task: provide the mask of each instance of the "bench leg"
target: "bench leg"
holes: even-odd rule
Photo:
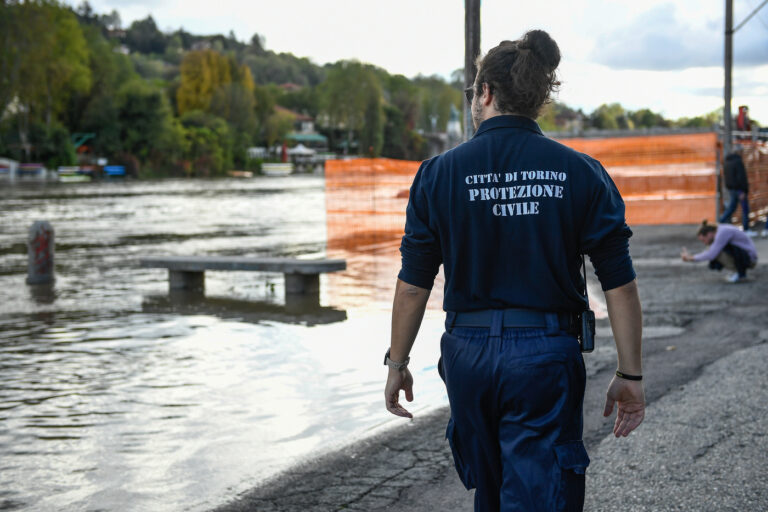
[[[200,293],[204,292],[204,271],[197,272],[169,270],[169,290],[174,291],[181,290]]]
[[[287,273],[285,275],[285,289],[286,295],[319,295],[319,274],[309,274]]]

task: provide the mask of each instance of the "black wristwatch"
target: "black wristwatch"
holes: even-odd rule
[[[384,365],[388,366],[393,369],[400,370],[406,369],[410,361],[410,357],[407,357],[404,362],[399,363],[394,361],[390,359],[390,349],[388,349],[385,354]]]

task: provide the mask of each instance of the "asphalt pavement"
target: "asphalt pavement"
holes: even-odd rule
[[[644,316],[644,378],[648,406],[644,423],[626,439],[615,439],[611,432],[613,420],[601,417],[605,391],[615,369],[615,351],[607,318],[598,321],[597,350],[585,356],[588,378],[585,400],[584,440],[592,461],[587,472],[587,495],[585,510],[668,511],[768,511],[768,260],[768,239],[756,239],[760,261],[745,283],[725,284],[725,273],[710,272],[704,264],[687,264],[679,260],[680,247],[696,250],[695,226],[638,226],[631,241],[631,252],[637,273]],[[393,429],[296,467],[221,506],[217,511],[276,511],[396,510],[401,511],[472,510],[472,492],[466,491],[457,479],[444,433],[449,411],[443,408]]]

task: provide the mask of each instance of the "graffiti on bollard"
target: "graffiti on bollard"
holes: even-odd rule
[[[35,221],[30,229],[28,236],[28,274],[26,282],[29,284],[44,284],[53,282],[54,278],[54,230],[48,221]]]

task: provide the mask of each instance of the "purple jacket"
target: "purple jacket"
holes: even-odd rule
[[[717,228],[713,242],[708,249],[693,256],[695,261],[710,261],[716,258],[727,244],[731,244],[746,251],[749,254],[752,261],[757,261],[757,253],[756,248],[751,239],[742,231],[732,225],[720,224]]]

